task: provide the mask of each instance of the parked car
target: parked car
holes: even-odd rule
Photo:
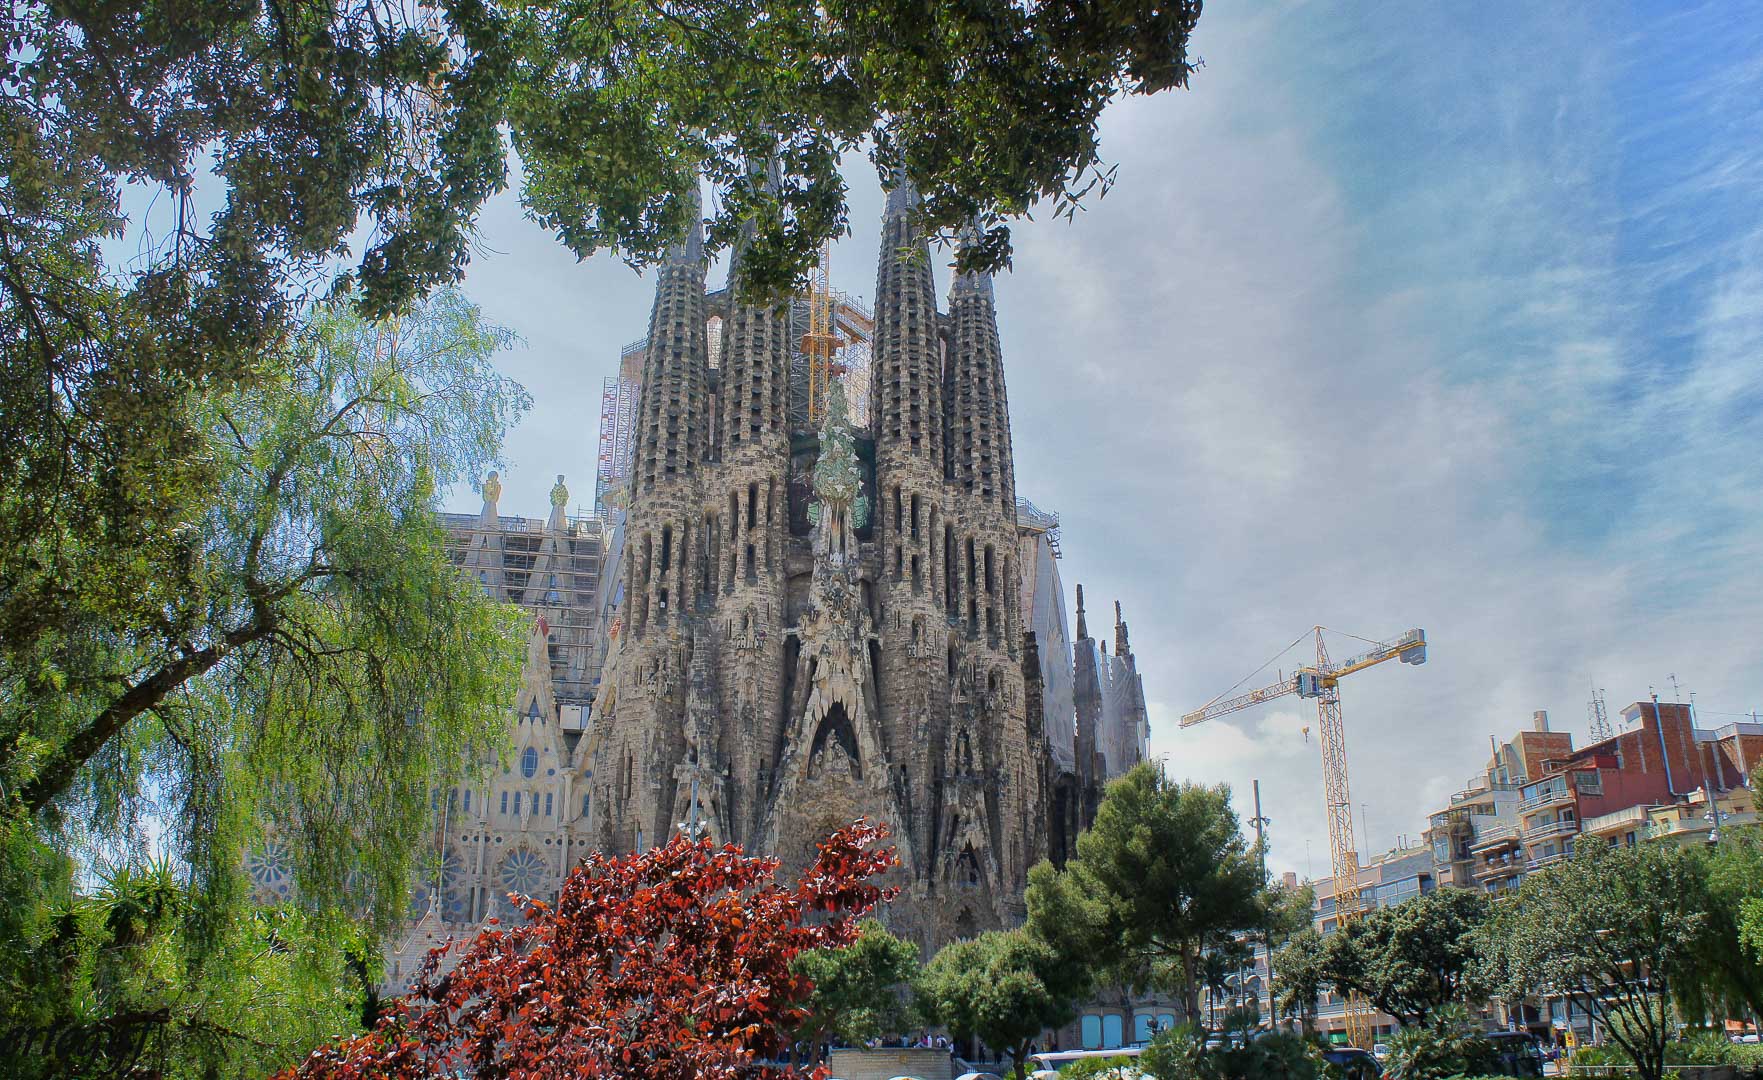
[[[1536,1036],[1526,1032],[1492,1032],[1487,1036],[1499,1055],[1500,1075],[1516,1077],[1540,1077],[1544,1075],[1544,1063],[1545,1057],[1540,1040]]]
[[[1389,1052],[1388,1044],[1380,1043],[1374,1043],[1371,1051],[1374,1058],[1381,1063],[1387,1060]]]
[[[1346,1080],[1381,1080],[1384,1070],[1378,1060],[1369,1052],[1361,1048],[1352,1046],[1335,1046],[1324,1049],[1323,1055],[1326,1060],[1340,1068]]]

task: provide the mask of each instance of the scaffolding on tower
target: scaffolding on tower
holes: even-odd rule
[[[647,339],[626,346],[621,350],[619,376],[603,380],[595,495],[595,515],[603,521],[613,509],[622,508],[634,458],[636,417],[641,383],[640,375],[647,350]]]
[[[811,429],[816,428],[826,413],[826,399],[834,379],[845,373],[838,354],[845,340],[838,334],[834,316],[835,298],[830,286],[830,243],[823,243],[817,265],[809,274],[808,305],[809,326],[801,341],[802,351],[807,360],[808,376],[808,421]]]

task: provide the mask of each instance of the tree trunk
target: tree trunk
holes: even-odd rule
[[[273,627],[269,619],[259,618],[203,649],[183,655],[136,682],[102,710],[91,723],[67,740],[20,792],[21,801],[30,812],[37,813],[69,787],[81,767],[133,719],[156,706],[186,681],[208,672],[235,649],[268,635]]]

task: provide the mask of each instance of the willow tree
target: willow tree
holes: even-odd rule
[[[462,577],[448,559],[436,510],[439,493],[494,461],[507,424],[527,405],[524,391],[495,372],[491,358],[510,340],[458,294],[445,290],[397,318],[375,325],[339,305],[321,309],[250,385],[194,401],[203,509],[175,531],[184,591],[161,597],[155,618],[137,621],[130,600],[101,587],[69,599],[76,611],[26,668],[9,656],[0,716],[9,753],[1,767],[9,795],[0,972],[9,990],[0,1017],[16,1031],[117,1019],[67,1016],[93,1002],[69,1001],[32,954],[68,930],[75,872],[137,863],[151,838],[171,859],[185,897],[176,953],[189,970],[175,985],[193,986],[243,918],[244,854],[268,832],[290,853],[299,905],[311,919],[375,936],[401,916],[434,786],[458,779],[467,762],[493,756],[501,742],[524,648],[522,619]],[[108,550],[104,558],[127,562],[127,536],[67,532],[62,543]],[[126,1011],[147,1028],[171,1022],[172,1011],[132,1007]]]

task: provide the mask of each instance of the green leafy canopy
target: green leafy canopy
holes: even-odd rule
[[[200,984],[247,922],[243,855],[269,834],[290,853],[300,909],[324,932],[300,939],[341,956],[341,942],[359,926],[371,938],[400,920],[435,786],[456,782],[471,761],[491,760],[506,741],[507,710],[524,653],[525,619],[463,579],[446,555],[435,509],[438,491],[494,461],[506,426],[527,406],[525,392],[495,372],[491,357],[510,341],[457,293],[445,289],[395,320],[372,325],[345,306],[326,306],[248,386],[190,401],[205,479],[179,532],[182,592],[164,598],[154,618],[98,589],[78,596],[77,616],[36,646],[0,652],[0,671],[13,692],[0,699],[0,782],[13,797],[2,824],[8,858],[0,932],[0,1019],[34,1029],[37,1002],[63,993],[32,960],[78,907],[71,881],[76,868],[130,870],[152,841],[171,857],[183,899],[169,934],[188,969],[179,979]],[[96,550],[85,566],[131,557],[125,537],[69,537]],[[212,1053],[227,1059],[232,1043],[220,1038]],[[16,492],[0,502],[20,510]]]

